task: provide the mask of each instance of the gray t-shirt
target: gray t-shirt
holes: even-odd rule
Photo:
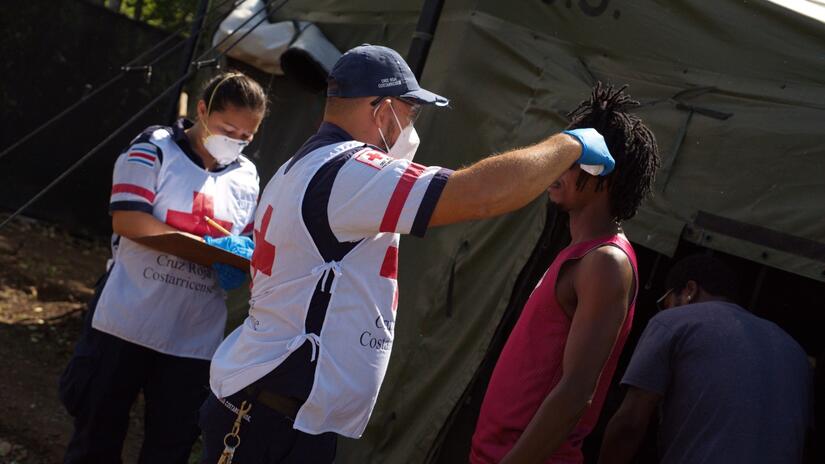
[[[803,349],[786,333],[774,323],[757,317],[734,303],[708,302],[679,307],[661,312],[651,319],[636,348],[622,383],[662,395],[659,441],[662,464],[681,463],[799,463],[802,459],[806,430],[810,420],[811,400],[811,369]]]

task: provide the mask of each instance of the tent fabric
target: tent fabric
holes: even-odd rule
[[[519,3],[484,0],[446,1],[421,84],[451,99],[450,110],[427,109],[416,124],[423,141],[416,162],[458,168],[491,153],[535,142],[565,126],[566,113],[587,97],[595,80],[630,85],[630,93],[644,105],[636,111],[656,133],[665,167],[657,182],[655,195],[625,227],[634,243],[672,256],[680,240],[690,241],[818,280],[825,280],[825,262],[815,251],[825,243],[825,221],[821,212],[825,193],[825,139],[821,135],[825,112],[825,61],[819,51],[825,35],[822,24],[764,0],[702,2],[698,0],[581,1],[525,0]],[[396,337],[390,365],[373,417],[362,440],[341,440],[337,463],[401,463],[436,462],[444,427],[486,354],[509,300],[516,279],[545,227],[546,198],[539,199],[520,211],[494,219],[430,230],[426,239],[404,238],[400,254],[400,299]],[[270,19],[313,21],[340,51],[366,42],[390,46],[405,53],[423,1],[376,2],[372,0],[295,0]],[[317,128],[323,109],[323,94],[309,94],[287,76],[271,79],[273,108],[252,148],[261,173],[271,173]],[[715,227],[719,222],[698,220],[718,217],[773,238],[767,241]],[[776,249],[777,237],[788,237],[812,247]]]
[[[543,23],[551,41],[573,46],[565,55],[575,55],[594,77],[630,86],[631,93],[646,105],[637,112],[651,125],[658,138],[665,168],[658,178],[656,194],[636,220],[626,224],[631,240],[671,256],[681,234],[679,223],[691,224],[700,210],[822,244],[825,233],[820,204],[825,195],[825,139],[818,134],[825,112],[825,93],[820,80],[825,62],[814,51],[823,40],[824,25],[768,2],[715,1],[713,9],[696,2],[600,2],[617,6],[594,18],[558,2],[543,9],[538,1],[532,8],[509,9],[497,2],[481,2],[479,8],[497,19],[523,25],[538,34]],[[727,241],[727,245],[710,246],[748,259],[758,255],[760,262],[823,281],[823,261],[795,254],[794,259],[772,260],[777,252],[746,240]],[[726,119],[707,115],[708,111],[731,115]],[[691,95],[686,89],[704,89]],[[565,73],[567,66],[554,72]]]

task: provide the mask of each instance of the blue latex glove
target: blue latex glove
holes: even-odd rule
[[[577,139],[582,146],[582,153],[578,161],[579,164],[585,166],[600,166],[604,168],[597,174],[604,177],[614,171],[615,161],[610,154],[602,135],[592,128],[578,128],[580,129],[567,130],[562,132]],[[591,169],[586,170],[592,174]]]
[[[235,267],[221,263],[216,263],[211,266],[215,270],[218,282],[222,289],[229,291],[233,290],[243,285],[246,281],[247,273]]]
[[[209,236],[204,236],[204,241],[208,244],[223,249],[232,253],[243,257],[246,259],[250,259],[254,250],[254,242],[249,237],[232,235],[218,238],[213,238]]]
[[[204,241],[208,244],[223,249],[250,260],[254,249],[254,242],[247,237],[239,236],[230,236],[218,238],[213,238],[209,236],[204,236]],[[232,290],[239,287],[246,282],[247,273],[235,267],[220,263],[215,263],[212,267],[215,271],[220,286],[225,290]]]

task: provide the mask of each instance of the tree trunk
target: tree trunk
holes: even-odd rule
[[[139,21],[142,17],[142,12],[144,1],[145,0],[137,0],[135,1],[134,12],[134,19]]]

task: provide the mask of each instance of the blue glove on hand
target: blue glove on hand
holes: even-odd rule
[[[250,238],[243,236],[237,236],[233,235],[217,238],[213,238],[209,236],[204,236],[204,241],[208,244],[225,250],[250,260],[254,249],[254,243]]]
[[[567,130],[562,132],[577,139],[582,146],[582,152],[578,162],[581,166],[587,166],[600,167],[603,169],[584,169],[588,172],[595,175],[605,176],[611,173],[614,169],[615,165],[615,161],[610,154],[602,135],[592,128],[578,128],[580,129]]]
[[[209,236],[204,236],[204,241],[208,244],[225,250],[250,260],[254,249],[254,242],[247,237],[239,236],[228,236],[215,239]],[[224,290],[232,290],[241,286],[246,281],[247,273],[239,269],[232,266],[220,263],[216,263],[212,266],[216,273],[219,284]]]
[[[215,270],[219,285],[225,290],[228,291],[233,290],[241,286],[245,283],[247,277],[247,273],[239,269],[229,265],[221,263],[216,263],[211,266]]]

